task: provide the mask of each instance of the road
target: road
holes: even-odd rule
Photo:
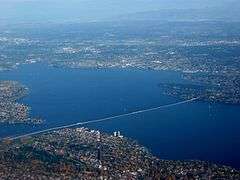
[[[104,118],[93,120],[86,121],[84,122],[80,122],[72,124],[61,126],[51,128],[43,130],[37,131],[14,137],[9,138],[5,138],[5,139],[14,140],[35,135],[46,133],[57,130],[79,126],[95,123],[98,123],[113,120],[117,118],[125,117],[129,116],[143,113],[148,112],[154,111],[157,110],[164,109],[180,105],[192,102],[197,100],[201,98],[199,97],[195,98],[194,98],[187,100],[179,102],[166,105],[159,106],[157,107],[140,110],[128,113],[117,115],[112,116]]]

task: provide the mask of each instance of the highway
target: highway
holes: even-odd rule
[[[43,130],[37,131],[14,137],[6,138],[4,139],[14,140],[35,135],[46,133],[57,130],[79,126],[95,123],[98,123],[113,120],[117,118],[125,117],[129,116],[153,111],[157,110],[164,109],[180,105],[189,103],[197,100],[201,98],[199,97],[195,98],[175,103],[164,105],[152,108],[140,110],[123,114],[117,115],[112,116],[104,118],[92,120],[81,122],[76,123],[62,126],[55,127]]]

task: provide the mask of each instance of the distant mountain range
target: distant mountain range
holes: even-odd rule
[[[0,25],[6,24],[25,23],[36,23],[69,22],[67,21],[76,22],[98,22],[122,20],[150,20],[173,21],[198,21],[205,20],[240,21],[240,0],[216,0],[212,1],[206,0],[118,0],[114,1],[110,0],[103,0],[99,1],[95,0],[68,0],[70,1],[59,0],[0,0]]]
[[[121,20],[149,20],[170,21],[240,21],[240,5],[238,6],[233,7],[229,7],[198,9],[166,9],[154,11],[149,11],[143,12],[133,13],[126,15],[120,16],[116,19]]]

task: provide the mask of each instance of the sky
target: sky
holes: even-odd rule
[[[0,22],[3,21],[10,23],[25,21],[26,22],[33,22],[56,21],[71,21],[78,20],[82,22],[94,21],[98,21],[105,20],[109,18],[116,17],[120,15],[125,15],[138,12],[154,11],[164,9],[199,9],[213,7],[226,7],[233,6],[240,0],[0,0]]]

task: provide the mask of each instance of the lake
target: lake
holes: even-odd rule
[[[127,69],[65,69],[56,68],[41,64],[33,64],[29,65],[23,65],[15,70],[0,73],[0,80],[13,80],[18,81],[27,86],[30,90],[30,95],[19,101],[32,107],[31,115],[35,117],[40,117],[47,121],[42,126],[20,125],[10,125],[2,124],[0,128],[0,137],[14,136],[37,130],[84,121],[97,119],[106,117],[177,102],[182,100],[164,95],[158,85],[159,83],[170,82],[184,82],[178,73],[163,71],[150,71]],[[212,104],[211,106],[205,102],[196,101],[189,103],[145,113],[116,119],[110,121],[88,125],[86,127],[99,130],[110,133],[119,130],[124,136],[135,139],[141,144],[147,147],[155,155],[163,159],[194,159],[205,160],[240,168],[240,106],[220,104]]]

